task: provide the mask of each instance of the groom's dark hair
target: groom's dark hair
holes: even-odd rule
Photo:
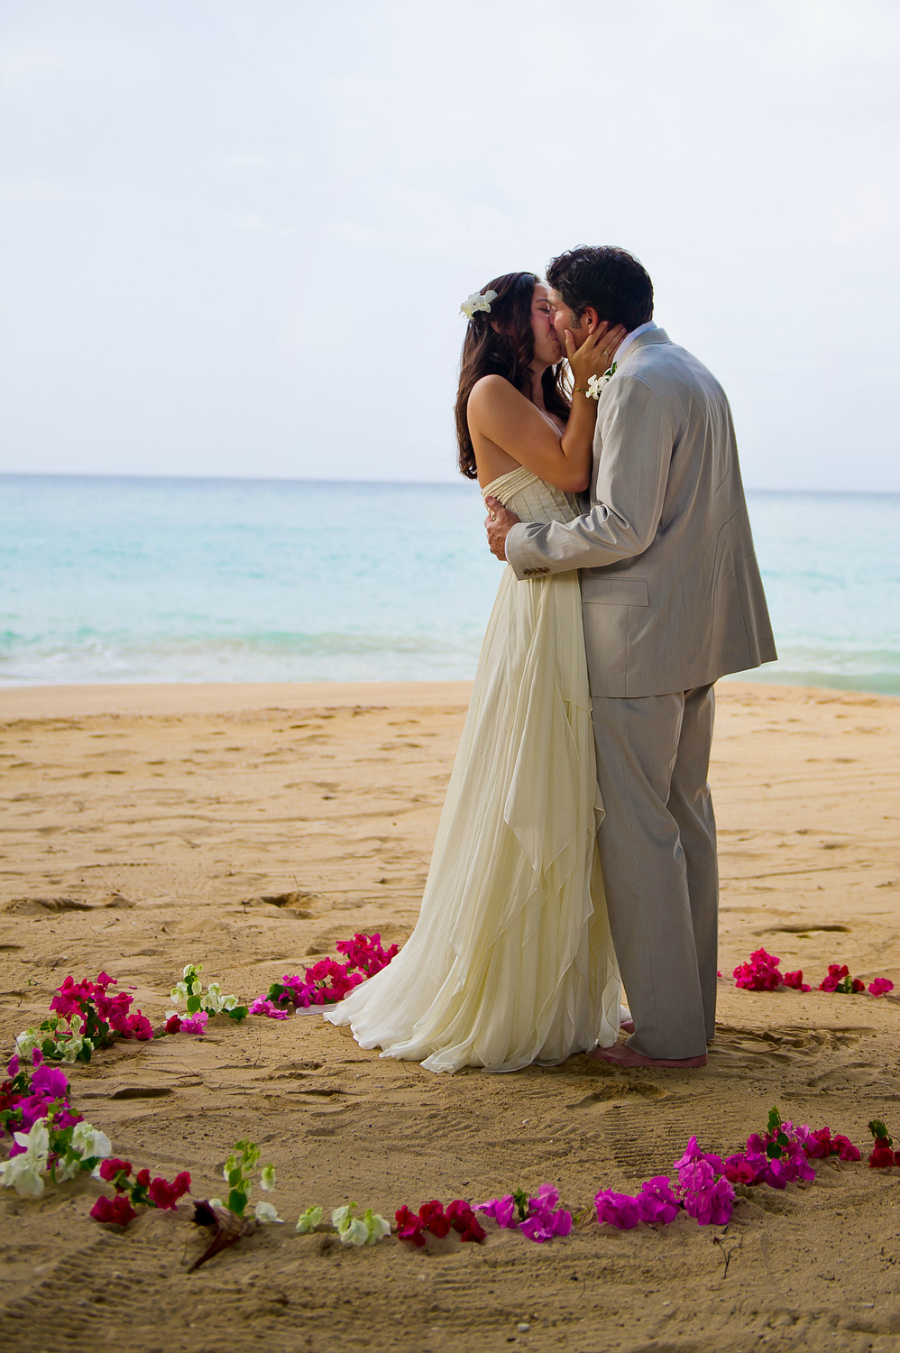
[[[547,280],[579,319],[588,305],[596,309],[599,318],[612,326],[622,324],[628,332],[651,320],[653,312],[653,288],[651,279],[641,263],[624,249],[610,246],[579,246],[552,259],[547,270]]]

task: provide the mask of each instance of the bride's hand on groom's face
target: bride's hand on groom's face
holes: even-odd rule
[[[604,320],[594,332],[589,334],[580,347],[576,348],[573,334],[569,329],[565,330],[566,353],[576,386],[584,386],[591,376],[602,376],[612,363],[616,351],[626,335],[624,325],[611,326]]]
[[[485,526],[491,551],[499,560],[506,561],[505,543],[509,531],[513,525],[517,524],[520,520],[515,514],[511,512],[496,498],[488,496],[485,501],[488,511],[488,515],[485,520]]]

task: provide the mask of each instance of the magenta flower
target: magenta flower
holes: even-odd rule
[[[715,1174],[722,1174],[724,1167],[721,1157],[716,1154],[703,1151],[699,1146],[696,1136],[692,1136],[682,1157],[674,1163],[674,1168],[679,1170],[683,1167],[695,1162],[705,1162],[709,1164]]]
[[[191,1185],[191,1178],[189,1173],[185,1171],[178,1174],[171,1183],[160,1176],[152,1180],[147,1187],[150,1201],[156,1208],[163,1210],[174,1210],[179,1199],[190,1191]]]
[[[684,1192],[684,1210],[701,1225],[725,1225],[730,1220],[734,1201],[734,1189],[732,1184],[726,1177],[721,1177],[714,1184]]]
[[[635,1201],[641,1212],[643,1222],[650,1224],[669,1224],[675,1219],[681,1207],[681,1203],[672,1190],[669,1176],[659,1176],[642,1182],[639,1193]]]
[[[757,1182],[758,1171],[745,1154],[739,1153],[727,1158],[724,1163],[724,1176],[733,1183],[739,1183],[751,1185]]]
[[[556,1236],[564,1236],[569,1234],[572,1228],[572,1219],[570,1213],[563,1208],[556,1212],[548,1211],[535,1214],[519,1224],[519,1230],[528,1238],[538,1243],[544,1243],[551,1240]]]
[[[254,1015],[262,1015],[272,1019],[281,1020],[285,1020],[289,1018],[289,1011],[276,1007],[271,1000],[264,998],[260,996],[252,1002],[249,1008],[249,1014]]]
[[[495,1221],[500,1228],[512,1228],[516,1223],[516,1204],[511,1194],[476,1205],[476,1211],[480,1211]]]
[[[782,974],[777,970],[781,959],[767,953],[763,947],[751,954],[749,963],[745,963],[734,969],[733,973],[737,987],[755,991],[773,990],[783,983]]]
[[[193,1015],[188,1017],[182,1017],[181,1022],[180,1031],[192,1034],[203,1035],[209,1017],[207,1012],[200,1011]]]
[[[69,1091],[69,1081],[62,1071],[45,1063],[36,1065],[31,1078],[31,1089],[36,1094],[44,1094],[50,1099],[64,1099],[68,1097]]]
[[[627,1195],[618,1194],[612,1190],[602,1190],[595,1197],[598,1222],[609,1224],[620,1230],[631,1230],[643,1221],[642,1211],[635,1199]]]
[[[878,997],[888,993],[894,989],[893,982],[885,978],[876,978],[869,985],[867,989],[872,996]]]
[[[118,1193],[111,1199],[103,1195],[97,1199],[90,1212],[90,1216],[99,1222],[115,1224],[124,1228],[136,1217],[137,1213],[124,1193]]]

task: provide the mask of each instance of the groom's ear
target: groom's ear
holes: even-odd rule
[[[591,306],[586,306],[581,316],[582,322],[582,327],[586,327],[589,334],[594,333],[599,326],[600,322],[597,310]]]

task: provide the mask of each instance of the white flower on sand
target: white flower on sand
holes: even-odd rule
[[[216,1014],[234,1009],[238,1003],[238,998],[234,995],[223,996],[220,982],[211,982],[208,987],[206,994],[203,998],[203,1006],[210,1014]]]
[[[29,1028],[18,1035],[15,1041],[15,1052],[21,1058],[30,1060],[30,1056],[33,1050],[41,1047],[44,1035],[39,1031],[33,1028]]]
[[[108,1158],[112,1152],[112,1144],[107,1135],[83,1120],[74,1127],[72,1138],[72,1146],[84,1159],[93,1158]]]
[[[311,1206],[302,1213],[299,1218],[296,1227],[297,1232],[301,1234],[311,1233],[322,1223],[324,1216],[323,1208],[316,1206]]]
[[[262,1201],[256,1204],[254,1211],[256,1219],[259,1223],[264,1225],[271,1224],[283,1224],[282,1219],[277,1215],[277,1211],[275,1207],[272,1203]]]
[[[497,291],[489,290],[483,293],[479,292],[473,293],[461,304],[460,311],[467,319],[471,320],[474,314],[480,312],[491,312],[491,302],[497,298]]]
[[[181,999],[187,1000],[189,996],[202,994],[202,984],[199,975],[202,970],[202,964],[187,964],[183,970],[183,980],[177,983],[170,992],[170,996],[176,1006]]]
[[[385,1218],[368,1209],[363,1218],[358,1218],[353,1215],[357,1206],[355,1202],[333,1210],[332,1215],[332,1223],[338,1232],[342,1244],[361,1246],[374,1243],[390,1233],[391,1225]]]
[[[86,1039],[78,1033],[72,1032],[69,1036],[58,1039],[56,1046],[64,1061],[68,1063],[74,1063],[85,1046],[92,1049],[94,1045],[90,1039]]]
[[[262,1167],[260,1179],[261,1186],[264,1191],[274,1191],[276,1184],[275,1170],[273,1165],[270,1164]]]
[[[7,1187],[14,1187],[20,1196],[40,1196],[44,1189],[44,1176],[47,1172],[49,1145],[48,1119],[42,1118],[35,1121],[28,1133],[14,1132],[15,1143],[26,1149],[0,1164],[0,1184]]]
[[[206,995],[203,1002],[205,1009],[210,1013],[217,1014],[224,1009],[225,1003],[225,999],[222,995],[221,986],[217,981],[209,984]]]

